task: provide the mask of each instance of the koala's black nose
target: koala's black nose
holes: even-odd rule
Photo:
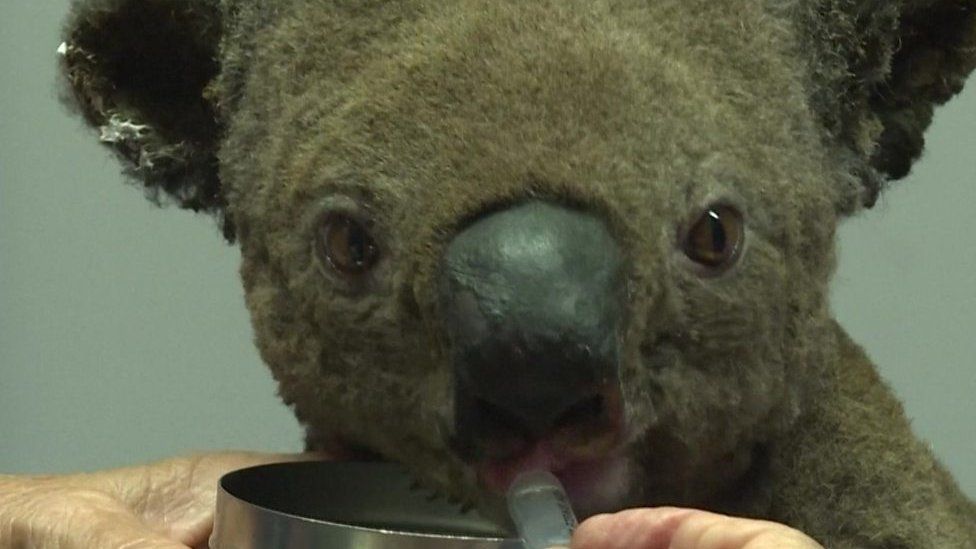
[[[618,328],[621,314],[620,277],[622,254],[603,221],[593,215],[559,206],[533,201],[485,216],[463,230],[449,244],[442,267],[439,296],[452,348],[455,376],[457,430],[459,438],[490,439],[499,428],[536,438],[568,423],[581,422],[601,412],[601,392],[610,384],[616,385]]]

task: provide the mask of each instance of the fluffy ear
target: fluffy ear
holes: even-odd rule
[[[976,65],[976,0],[811,0],[801,3],[801,26],[806,38],[804,48],[815,56],[811,62],[813,103],[823,119],[831,137],[853,154],[858,165],[853,171],[863,179],[858,201],[867,206],[873,205],[885,182],[906,176],[924,149],[924,133],[931,122],[934,109],[961,91],[965,80]],[[857,208],[856,198],[848,209]]]
[[[222,221],[225,237],[233,239],[233,225],[225,216],[225,197],[218,178],[216,151],[220,130],[215,104],[208,91],[219,70],[218,53],[222,27],[219,0],[74,0],[65,30],[65,40],[60,50],[62,57],[62,75],[67,85],[67,102],[76,107],[88,123],[99,130],[101,142],[116,150],[126,167],[127,173],[144,184],[149,197],[158,202],[168,198],[185,208],[214,214]]]

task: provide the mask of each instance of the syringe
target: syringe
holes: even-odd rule
[[[568,498],[558,479],[547,471],[537,470],[524,473],[518,476],[508,490],[507,501],[512,519],[527,549],[568,548],[577,522]]]

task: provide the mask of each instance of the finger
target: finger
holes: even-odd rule
[[[681,520],[693,511],[670,508],[657,508],[653,509],[634,509],[612,514],[596,515],[582,522],[573,534],[571,549],[667,549],[675,532],[681,524]]]
[[[612,515],[600,515],[585,522],[579,527],[573,540],[573,549],[823,549],[815,541],[796,530],[780,524],[764,521],[734,518],[702,511],[672,508],[630,510]]]
[[[28,496],[15,507],[16,516],[8,517],[0,531],[4,547],[56,547],[66,549],[96,549],[109,548],[142,549],[190,549],[185,545],[168,538],[144,523],[110,495],[101,491],[76,488],[54,489],[40,485],[35,491],[27,491]]]
[[[701,511],[696,511],[683,518],[672,540],[672,549],[823,549],[818,543],[795,529],[773,522],[730,517]]]
[[[317,454],[270,454],[243,452],[225,452],[221,453],[200,454],[170,459],[152,464],[96,474],[101,482],[109,484],[111,492],[127,505],[139,516],[148,523],[155,526],[168,535],[188,545],[196,545],[205,541],[212,528],[218,480],[224,475],[235,470],[264,464],[325,459],[325,455]]]

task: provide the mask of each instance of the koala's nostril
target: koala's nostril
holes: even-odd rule
[[[459,425],[464,425],[451,440],[451,445],[463,459],[469,460],[488,459],[504,459],[524,451],[532,439],[530,435],[523,427],[519,418],[502,407],[482,398],[473,397],[462,392],[456,405]]]
[[[494,431],[503,431],[507,434],[512,434],[525,435],[523,427],[518,417],[514,414],[509,412],[502,407],[494,404],[484,399],[478,398],[474,404],[475,409],[474,414],[479,419],[483,426]]]
[[[614,408],[612,391],[605,391],[607,395],[600,393],[591,395],[561,409],[552,407],[544,410],[536,410],[533,416],[528,417],[523,414],[524,410],[499,405],[481,397],[471,396],[458,402],[458,437],[455,441],[455,449],[461,449],[462,458],[474,461],[483,459],[494,460],[509,459],[524,453],[540,440],[546,440],[561,447],[565,452],[583,451],[595,440],[602,440],[617,427]],[[540,421],[541,416],[549,419]]]
[[[501,406],[492,403],[484,399],[477,398],[473,404],[474,408],[473,413],[479,420],[482,426],[495,434],[502,434],[524,438],[530,438],[531,432],[527,427],[528,421]],[[608,411],[603,396],[598,394],[571,405],[564,411],[551,414],[553,418],[549,427],[553,430],[567,429],[596,423],[606,419]]]
[[[597,395],[583,400],[572,406],[556,419],[553,427],[557,429],[569,428],[598,421],[605,416],[606,410],[604,399],[601,395]]]

